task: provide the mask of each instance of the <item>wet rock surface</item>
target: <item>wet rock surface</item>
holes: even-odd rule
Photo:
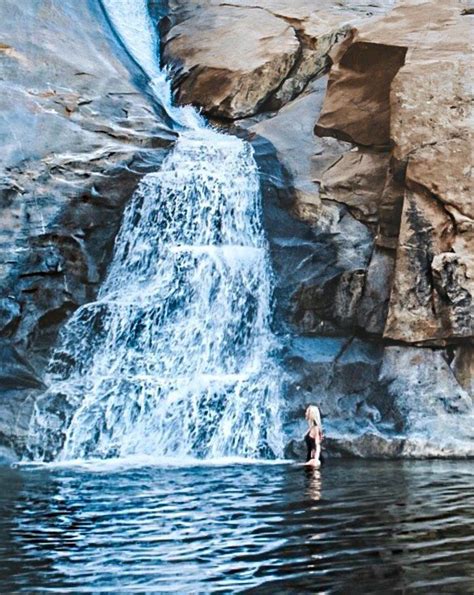
[[[93,299],[106,269],[123,208],[141,176],[162,158],[160,147],[169,144],[170,137],[155,113],[153,104],[143,93],[143,76],[137,67],[127,62],[110,30],[98,1],[76,3],[72,1],[20,2],[5,0],[0,6],[2,33],[0,48],[0,96],[2,149],[0,159],[0,336],[5,343],[0,364],[0,412],[2,441],[12,447],[14,433],[21,442],[29,410],[18,405],[38,390],[31,367],[40,376],[60,327],[78,306]],[[30,372],[13,362],[12,353],[23,359]],[[25,419],[17,419],[21,408]]]
[[[0,459],[14,459],[16,454],[21,448],[28,431],[29,415],[35,396],[41,394],[45,387],[43,383],[27,360],[18,353],[7,340],[0,340]]]
[[[53,337],[45,338],[44,333],[52,333],[74,308],[92,298],[103,275],[123,206],[144,170],[160,158],[160,152],[151,149],[166,144],[165,134],[150,102],[133,82],[101,11],[99,3],[50,2],[46,5],[34,2],[17,3],[6,0],[0,7],[0,14],[4,29],[0,51],[2,126],[3,147],[0,176],[1,186],[0,328],[3,336],[9,336],[17,348],[29,350],[29,358],[38,350],[38,364]],[[137,81],[142,74],[136,69]]]

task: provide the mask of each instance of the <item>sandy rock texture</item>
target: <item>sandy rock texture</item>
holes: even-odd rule
[[[18,419],[19,404],[41,386],[41,372],[61,325],[77,307],[93,298],[104,274],[123,208],[141,175],[161,153],[153,148],[166,144],[165,134],[155,114],[153,105],[139,89],[141,73],[121,55],[101,11],[99,2],[76,2],[72,0],[51,0],[47,2],[4,0],[0,4],[2,35],[0,42],[0,138],[0,320],[0,441],[9,445],[12,437],[23,435],[25,420]],[[136,77],[133,81],[128,66]]]
[[[257,0],[235,0],[228,2],[216,0],[171,0],[170,5],[170,16],[163,30],[162,48],[164,62],[173,67],[178,100],[182,103],[192,103],[201,107],[208,115],[229,119],[248,117],[262,110],[277,109],[302,92],[310,81],[325,72],[329,65],[329,52],[333,45],[347,34],[350,22],[373,12],[390,3],[384,0],[336,3],[326,0],[316,4],[309,0]]]

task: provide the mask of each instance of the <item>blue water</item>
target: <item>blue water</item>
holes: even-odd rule
[[[0,593],[152,592],[205,593],[209,592],[348,593],[386,592],[405,593],[471,593],[474,589],[474,464],[467,462],[382,462],[336,461],[315,472],[293,464],[215,464],[179,466],[132,466],[109,463],[89,463],[89,467],[37,467],[0,470]]]

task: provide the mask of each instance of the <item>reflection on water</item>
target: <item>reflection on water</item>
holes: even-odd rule
[[[352,462],[331,462],[318,472],[296,465],[238,465],[171,467],[103,468],[98,471],[62,468],[4,469],[0,471],[0,593],[31,592],[46,589],[52,592],[89,592],[94,590],[146,592],[275,591],[373,592],[382,589],[413,592],[472,592],[474,588],[474,507],[473,464],[468,462]]]

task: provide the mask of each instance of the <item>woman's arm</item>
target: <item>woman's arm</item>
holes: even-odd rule
[[[319,462],[320,460],[321,444],[318,436],[316,439],[316,445],[315,454],[314,456],[315,460]]]

